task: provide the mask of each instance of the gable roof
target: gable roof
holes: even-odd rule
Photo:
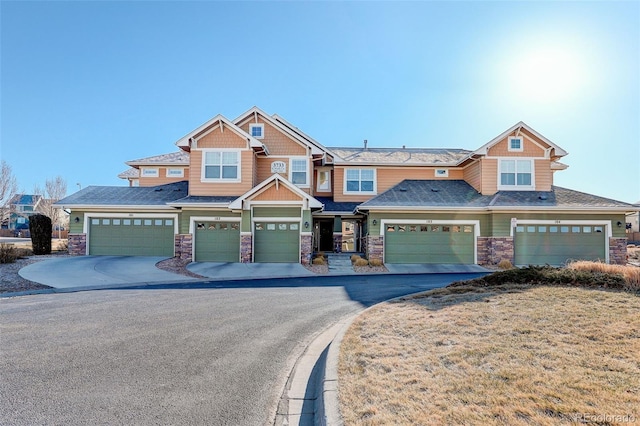
[[[156,186],[147,187],[111,186],[89,186],[75,193],[56,202],[54,206],[61,208],[88,208],[104,208],[125,207],[129,209],[147,209],[168,208],[167,203],[184,197],[188,192],[188,180],[179,182]]]
[[[119,178],[124,179],[132,179],[139,178],[140,176],[140,170],[136,168],[130,168],[119,174],[118,175]]]
[[[191,143],[192,139],[207,129],[216,125],[217,124],[224,128],[228,128],[230,129],[248,142],[249,146],[253,148],[264,148],[264,145],[259,141],[251,136],[225,117],[219,114],[218,115],[193,130],[175,142],[176,145],[185,151],[190,151]]]
[[[255,106],[250,109],[233,120],[238,125],[240,125],[252,117],[254,117],[258,114],[262,116],[267,122],[295,140],[302,145],[310,147],[313,155],[317,155],[324,154],[327,150],[325,147],[305,134],[295,127],[276,115],[271,116],[256,106]]]
[[[358,206],[359,210],[381,209],[400,210],[444,210],[448,209],[503,210],[523,210],[530,211],[534,210],[611,211],[624,212],[634,210],[634,205],[627,203],[564,188],[553,186],[551,191],[500,191],[493,195],[481,195],[476,190],[463,180],[405,180],[390,189]]]
[[[26,194],[15,194],[9,202],[9,204],[16,205],[28,205],[26,206],[32,205],[34,206],[40,202],[42,198],[42,195]]]
[[[180,151],[148,157],[143,158],[129,161],[124,163],[131,166],[158,165],[189,165],[189,155],[186,151]]]
[[[322,208],[322,204],[317,199],[301,190],[295,185],[277,173],[273,175],[241,196],[237,198],[229,204],[229,208],[234,209],[244,209],[244,205],[245,201],[250,201],[251,198],[259,194],[264,190],[273,185],[284,185],[289,190],[300,197],[302,202],[309,205],[307,208]]]
[[[513,132],[520,129],[524,129],[535,136],[546,144],[555,149],[555,155],[559,157],[567,155],[568,153],[557,145],[552,142],[537,132],[532,128],[522,121],[520,121],[513,126],[502,133],[473,152],[475,154],[482,155],[486,155],[491,147],[501,141]]]
[[[375,148],[353,147],[333,147],[328,148],[339,157],[336,161],[337,164],[357,164],[361,165],[368,164],[401,165],[442,166],[457,166],[473,152],[462,149],[416,148]]]
[[[486,207],[491,200],[491,196],[479,194],[473,187],[463,180],[404,180],[398,184],[377,196],[359,205],[358,210],[368,210],[372,208],[409,209],[422,209],[426,208],[435,209],[458,209],[471,208],[476,209]]]

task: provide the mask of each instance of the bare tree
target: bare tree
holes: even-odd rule
[[[0,170],[0,222],[8,221],[11,210],[10,202],[16,194],[18,190],[17,181],[14,175],[11,167],[6,161],[2,160]]]
[[[56,208],[52,205],[63,198],[67,192],[67,184],[65,179],[60,176],[56,176],[55,178],[46,180],[44,192],[39,186],[34,186],[34,194],[43,196],[37,207],[37,211],[49,217],[54,225],[60,225],[60,220],[62,217],[61,210]]]

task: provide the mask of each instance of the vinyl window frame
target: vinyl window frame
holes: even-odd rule
[[[309,175],[310,175],[309,170],[309,159],[306,157],[291,157],[289,160],[289,170],[288,177],[290,182],[299,187],[303,187],[308,188],[310,185],[309,180],[310,182]],[[302,173],[302,170],[297,170],[297,168],[300,168],[300,162],[304,162],[304,167],[305,179],[304,183],[296,183],[294,179],[294,173]],[[294,163],[298,161],[298,166],[294,168]]]
[[[343,188],[344,194],[363,195],[368,195],[377,194],[377,170],[374,168],[354,168],[350,167],[344,169],[344,184]],[[372,172],[372,190],[362,190],[362,183],[370,181],[367,179],[363,179],[362,173],[363,171]],[[357,180],[349,177],[350,172],[355,172],[356,170],[358,173],[358,190],[349,189],[349,182],[354,182]]]
[[[521,136],[512,136],[508,137],[508,151],[511,152],[523,152],[524,148],[524,138]],[[511,145],[514,140],[519,140],[520,142],[519,147],[515,148]]]
[[[202,149],[201,182],[237,183],[241,181],[241,167],[242,151],[238,149]],[[228,168],[231,164],[230,163],[224,164],[224,153],[236,153],[236,159],[235,165],[236,169],[236,177],[232,178],[224,178],[223,175],[225,164]],[[208,166],[220,166],[220,177],[214,178],[210,178],[206,177],[206,171]],[[213,162],[209,163],[207,161],[207,153],[220,153],[220,158],[219,162],[214,164]]]
[[[258,139],[263,139],[264,137],[264,124],[262,123],[250,123],[249,126],[249,133],[253,138]],[[260,129],[259,134],[260,135],[254,135],[254,129]]]
[[[498,190],[516,191],[523,190],[535,190],[535,161],[531,158],[523,158],[516,157],[512,158],[500,158],[498,161],[498,169],[497,184]],[[514,184],[507,183],[503,183],[503,175],[508,174],[514,174]],[[530,177],[530,184],[518,184],[519,176],[523,176],[528,174]],[[521,171],[519,165],[529,164],[529,172]],[[511,171],[511,167],[507,167],[507,163],[513,162],[513,171]]]

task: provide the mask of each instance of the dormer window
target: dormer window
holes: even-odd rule
[[[533,167],[533,161],[530,159],[502,159],[499,163],[499,181],[498,190],[534,190]]]
[[[513,152],[522,152],[523,150],[523,138],[520,136],[517,137],[513,136],[508,138],[508,151]]]
[[[264,124],[250,124],[249,127],[249,132],[251,136],[257,139],[263,139],[264,137]]]

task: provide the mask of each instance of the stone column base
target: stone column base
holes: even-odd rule
[[[241,263],[252,263],[252,234],[241,234],[240,240],[241,248]]]
[[[193,238],[192,234],[176,234],[174,238],[174,256],[182,260],[187,260],[192,261]]]
[[[70,255],[87,255],[87,235],[83,233],[81,234],[68,234],[68,251]]]

